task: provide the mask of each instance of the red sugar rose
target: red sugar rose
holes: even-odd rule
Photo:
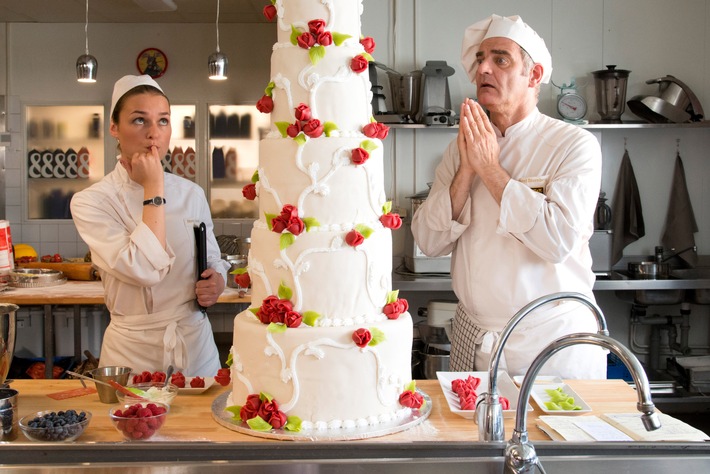
[[[227,386],[230,382],[231,380],[230,369],[226,368],[219,368],[217,374],[214,378],[216,382],[223,386]]]
[[[312,138],[317,138],[323,134],[323,126],[320,121],[321,120],[315,119],[311,119],[303,125],[303,132],[308,136]]]
[[[367,53],[370,54],[374,52],[376,45],[375,40],[371,37],[365,37],[360,40],[360,42],[364,48]]]
[[[309,121],[312,117],[311,108],[307,105],[301,102],[295,109],[295,118],[300,121]]]
[[[369,330],[364,328],[360,328],[354,331],[352,335],[352,339],[357,346],[362,348],[366,347],[371,340],[372,336]]]
[[[324,32],[325,26],[325,21],[321,19],[316,19],[308,22],[309,31],[315,36],[317,36],[323,32]]]
[[[178,387],[179,388],[185,388],[186,379],[185,378],[184,374],[181,372],[177,372],[173,374],[172,374],[171,378],[170,383]]]
[[[396,229],[400,228],[402,224],[402,220],[399,214],[393,213],[388,213],[380,216],[380,221],[382,225],[386,228],[392,229]]]
[[[162,383],[166,381],[167,375],[165,372],[159,371],[157,371],[152,373],[151,378],[151,382],[153,382]]]
[[[353,149],[351,156],[351,160],[353,164],[360,165],[364,164],[369,158],[370,154],[364,149],[360,147]]]
[[[419,393],[411,391],[403,391],[399,398],[399,403],[403,406],[411,408],[418,409],[422,406],[424,401],[423,396]]]
[[[274,103],[272,97],[268,96],[269,95],[265,95],[257,102],[256,106],[257,110],[263,113],[267,113],[267,114],[272,112],[274,107]]]
[[[244,273],[242,274],[237,274],[234,276],[234,280],[237,285],[242,288],[247,288],[250,286],[251,282],[250,277],[248,273]]]
[[[281,233],[285,230],[296,236],[301,234],[305,228],[305,224],[298,216],[297,209],[291,205],[284,206],[280,215],[272,219],[272,230],[277,233]]]
[[[246,185],[245,185],[242,190],[243,197],[247,199],[248,200],[254,200],[257,196],[256,191],[256,187],[255,183],[251,183]]]
[[[285,414],[281,411],[277,411],[270,414],[270,418],[264,420],[271,425],[273,429],[281,429],[287,422],[287,418]]]
[[[240,418],[245,422],[257,416],[260,407],[262,403],[258,394],[251,394],[247,396],[247,399],[240,411]]]
[[[284,322],[288,328],[295,328],[300,326],[302,322],[302,315],[296,311],[289,311],[285,313]]]
[[[333,42],[333,38],[331,32],[325,31],[317,35],[317,42],[322,46],[330,46]]]
[[[302,126],[300,122],[298,120],[297,122],[293,123],[288,126],[286,131],[287,135],[291,138],[295,138],[302,130]]]
[[[383,309],[383,313],[391,320],[396,320],[400,315],[408,310],[408,303],[406,299],[399,298],[397,301],[388,304],[387,303]]]
[[[345,240],[347,244],[353,247],[356,247],[360,245],[364,242],[364,238],[362,234],[355,230],[351,230],[346,236]]]
[[[350,66],[353,71],[358,74],[363,72],[367,70],[369,65],[367,58],[362,55],[358,55],[353,57],[351,61]]]
[[[264,7],[263,12],[264,17],[269,21],[271,21],[276,17],[277,11],[275,6],[273,5],[268,5]]]
[[[378,122],[371,122],[363,127],[363,132],[367,137],[372,138],[385,139],[387,136],[390,128],[386,125]]]
[[[191,379],[190,384],[191,388],[203,388],[205,387],[205,383],[204,378],[195,376]]]
[[[304,49],[309,49],[316,44],[316,38],[309,32],[304,32],[297,37],[297,42],[298,46]]]

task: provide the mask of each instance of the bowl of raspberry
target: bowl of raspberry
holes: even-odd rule
[[[158,432],[165,422],[167,418],[169,410],[169,405],[156,402],[128,402],[110,409],[109,415],[115,428],[128,441],[136,441],[147,440],[151,438]]]

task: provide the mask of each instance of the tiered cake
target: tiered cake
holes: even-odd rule
[[[391,213],[384,194],[383,143],[389,129],[373,120],[368,65],[375,42],[361,36],[362,0],[273,0],[263,12],[279,26],[271,61],[271,80],[257,106],[261,112],[271,114],[271,131],[261,142],[258,168],[252,181],[243,191],[246,197],[259,199],[259,218],[254,224],[247,267],[252,285],[252,306],[235,317],[231,367],[233,390],[229,404],[251,427],[331,431],[382,425],[407,416],[422,403],[422,396],[414,390],[411,378],[412,321],[406,302],[391,289],[392,230],[402,225],[398,215]]]

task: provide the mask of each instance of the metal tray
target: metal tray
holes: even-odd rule
[[[66,282],[67,279],[63,272],[57,270],[40,268],[18,268],[11,271],[8,276],[8,282],[9,286],[23,288],[46,287],[60,285]]]

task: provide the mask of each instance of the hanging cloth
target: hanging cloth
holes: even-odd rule
[[[623,257],[623,249],[631,243],[639,239],[645,235],[645,225],[643,217],[641,201],[638,187],[629,155],[625,148],[617,179],[612,210],[612,227],[613,231],[612,244],[612,265],[618,262]]]
[[[695,267],[698,262],[697,252],[693,250],[682,251],[695,246],[694,234],[698,229],[688,191],[683,163],[679,153],[677,153],[665,225],[661,241],[662,245],[672,253],[684,251],[677,256],[685,261],[690,267]]]

